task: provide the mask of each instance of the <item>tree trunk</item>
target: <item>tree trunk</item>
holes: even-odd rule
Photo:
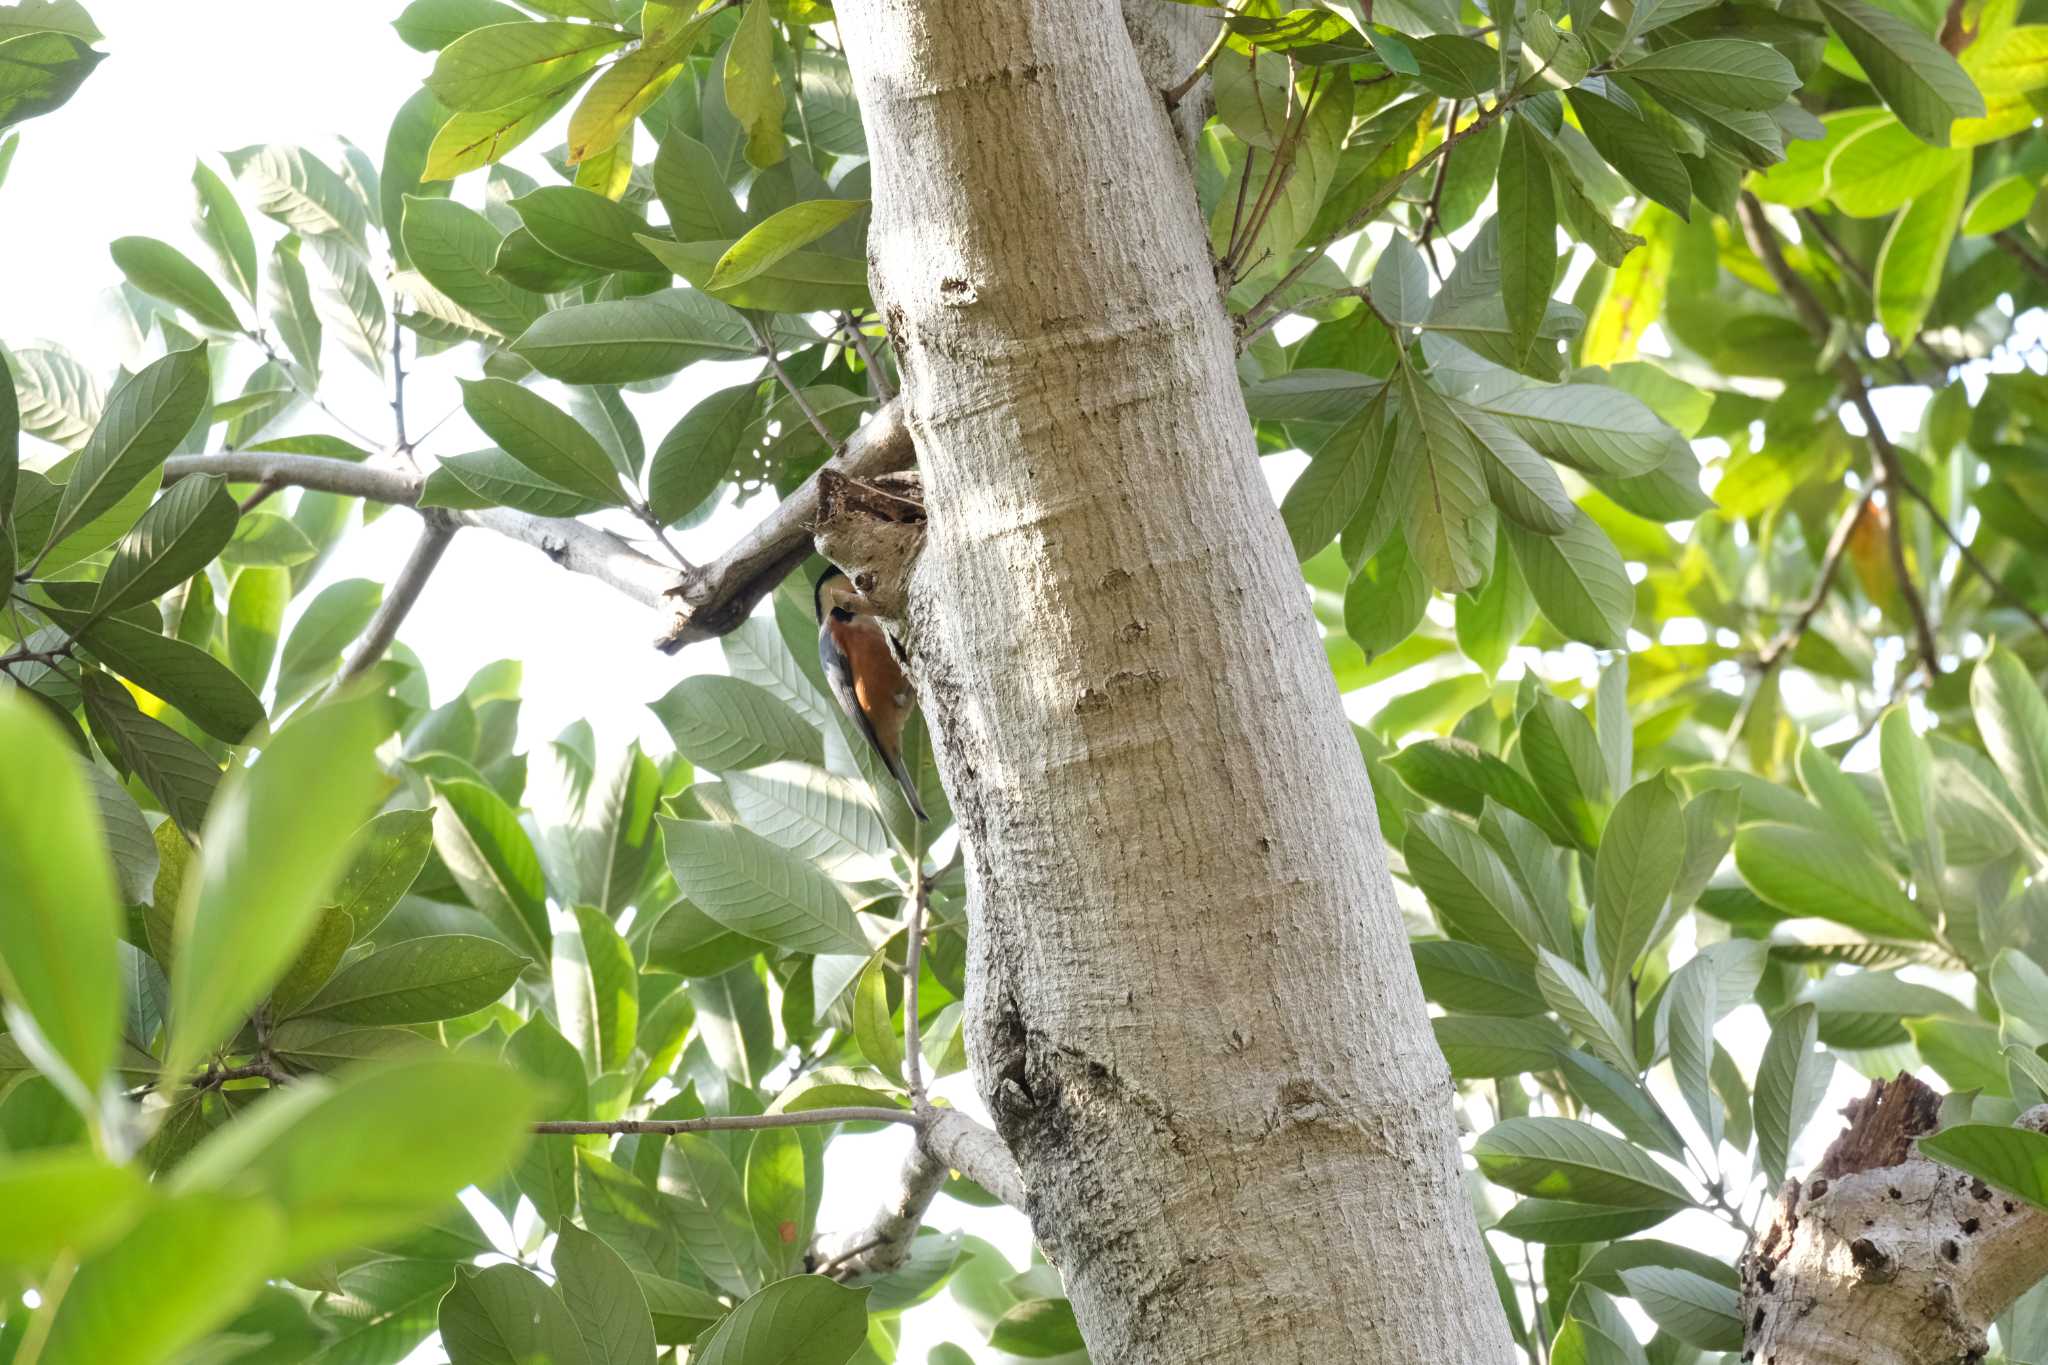
[[[874,156],[873,283],[901,360],[930,526],[911,578],[908,634],[951,801],[968,846],[972,913],[970,1053],[982,1091],[1024,1174],[1036,1234],[1064,1276],[1091,1352],[1103,1364],[1232,1360],[1505,1363],[1513,1351],[1462,1185],[1448,1071],[1434,1043],[1395,904],[1364,772],[1259,463],[1234,372],[1234,340],[1171,122],[1109,0],[841,0],[838,9]]]
[[[1742,1264],[1743,1360],[1763,1365],[1966,1365],[1986,1358],[1989,1326],[2048,1271],[2048,1215],[1996,1191],[1969,1175],[1939,1165],[1913,1151],[1913,1138],[1935,1130],[1941,1097],[1904,1072],[1893,1082],[1879,1083],[1846,1111],[1850,1124],[1806,1180],[1786,1182],[1774,1221]],[[2022,1115],[2020,1125],[2048,1131],[2048,1105]]]

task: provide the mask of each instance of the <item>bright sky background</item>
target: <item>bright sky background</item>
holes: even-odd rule
[[[97,371],[127,361],[99,295],[119,280],[106,243],[128,233],[164,238],[210,266],[211,255],[189,230],[192,162],[203,156],[227,179],[219,152],[258,142],[299,142],[335,164],[336,134],[349,137],[379,162],[390,115],[416,87],[432,61],[402,45],[384,21],[402,7],[398,0],[339,5],[330,0],[87,0],[111,54],[67,107],[28,123],[0,198],[0,338],[17,347],[48,339],[67,345]],[[716,646],[700,646],[674,660],[645,647],[656,626],[649,612],[591,580],[565,574],[530,549],[473,529],[461,535],[400,636],[424,661],[439,702],[455,692],[477,667],[504,656],[524,663],[523,744],[544,741],[574,719],[589,718],[607,749],[638,737],[659,753],[670,745],[645,706],[687,673],[722,669]],[[893,1180],[908,1134],[899,1131],[836,1144],[821,1228],[851,1229],[863,1224]],[[454,412],[425,449],[444,455],[484,444],[460,413],[454,379],[475,373],[475,355],[466,349],[425,363],[408,386],[414,435]],[[401,563],[419,526],[409,513],[393,512],[351,536],[322,578],[385,577]],[[328,345],[324,393],[349,421],[375,435],[388,432],[389,413],[380,383],[336,346]],[[698,395],[751,376],[752,365],[705,365],[661,395],[632,397],[650,449]],[[980,1337],[944,1297],[910,1315],[901,1360],[916,1363],[940,1340],[976,1347]],[[931,1221],[986,1236],[1022,1265],[1029,1239],[1020,1217],[966,1208],[942,1197]],[[678,540],[692,559],[708,558],[764,510],[759,504],[722,513]],[[1892,390],[1879,395],[1882,414],[1896,432],[1914,427],[1925,394]],[[1673,1223],[1651,1234],[1718,1245],[1727,1232],[1704,1220]],[[302,409],[267,434],[333,429],[319,413]],[[1593,655],[1577,649],[1544,665],[1552,678],[1593,665]],[[1299,455],[1268,459],[1268,474],[1282,488],[1301,467]],[[951,1078],[940,1090],[965,1107],[979,1111],[964,1077]],[[1763,1038],[1746,1015],[1737,1055],[1753,1057]],[[1837,1072],[1835,1103],[1862,1088],[1846,1066]],[[1386,697],[1353,695],[1353,715],[1369,715]],[[250,211],[264,251],[276,231]],[[1683,1105],[1669,1092],[1667,1110],[1689,1128]],[[1814,1126],[1813,1151],[1833,1128],[1824,1118]],[[482,177],[470,177],[462,196],[475,204]]]

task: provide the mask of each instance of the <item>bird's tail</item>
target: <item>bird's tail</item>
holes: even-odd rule
[[[896,779],[910,807],[919,821],[927,821],[929,817],[920,800],[914,778],[904,764],[900,754],[885,754],[889,769]]]

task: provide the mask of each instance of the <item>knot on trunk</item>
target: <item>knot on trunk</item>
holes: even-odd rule
[[[856,478],[826,467],[817,476],[818,512],[811,529],[817,551],[842,569],[860,592],[873,601],[885,616],[900,622],[908,617],[910,574],[925,543],[926,519],[920,476],[912,470],[880,475],[870,479]]]

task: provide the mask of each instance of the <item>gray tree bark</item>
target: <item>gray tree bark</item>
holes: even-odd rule
[[[969,851],[972,927],[970,1052],[981,1089],[1021,1167],[1036,1233],[1064,1276],[1092,1354],[1106,1364],[1232,1360],[1505,1363],[1514,1353],[1461,1182],[1449,1075],[1431,1034],[1393,898],[1365,776],[1259,461],[1233,370],[1234,340],[1171,121],[1110,0],[841,0],[838,9],[874,156],[873,283],[900,357],[930,526],[910,582],[907,632],[948,791]]]

